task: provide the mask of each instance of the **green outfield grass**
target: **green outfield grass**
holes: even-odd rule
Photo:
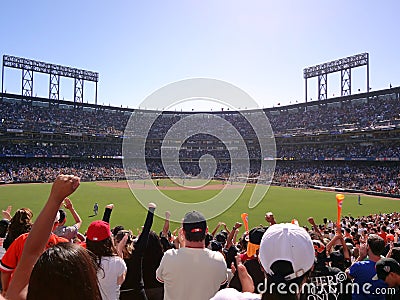
[[[223,214],[209,221],[210,230],[212,230],[219,220],[225,222],[231,228],[235,222],[240,220],[240,213],[248,212],[250,228],[265,223],[264,216],[267,211],[272,211],[278,222],[289,222],[295,217],[301,225],[307,224],[307,217],[313,216],[318,223],[322,223],[323,217],[336,220],[336,206],[335,193],[323,191],[297,189],[278,187],[271,187],[262,202],[255,209],[248,209],[247,204],[251,189],[246,189],[236,203]],[[82,183],[78,190],[70,197],[74,204],[75,208],[83,220],[82,233],[86,230],[90,222],[102,216],[104,205],[114,203],[115,207],[111,217],[111,227],[121,224],[128,228],[135,230],[143,224],[147,212],[134,197],[129,189],[98,186],[95,182]],[[5,209],[8,205],[13,205],[13,210],[24,207],[29,207],[34,213],[36,218],[47,198],[51,184],[21,184],[19,185],[0,185],[0,200],[1,208]],[[362,194],[362,205],[357,204],[357,195],[346,194],[343,206],[343,214],[355,216],[367,215],[374,213],[399,211],[400,201],[391,199],[371,197]],[[165,190],[166,194],[186,202],[195,202],[213,195],[218,191],[179,191]],[[160,231],[163,224],[163,219],[156,218],[153,227],[154,231]],[[95,202],[99,203],[100,208],[98,217],[88,217],[93,214],[92,208]],[[67,225],[73,222],[71,214],[67,212]],[[171,229],[175,229],[179,225],[171,223]],[[157,203],[157,199],[149,199],[148,201]],[[175,216],[179,218],[184,216]]]

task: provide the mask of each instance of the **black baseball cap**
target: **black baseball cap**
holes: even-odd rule
[[[204,215],[197,211],[193,211],[186,213],[183,220],[183,229],[188,233],[201,233],[205,235],[207,227],[206,220],[204,216]]]
[[[395,259],[391,258],[382,258],[377,262],[375,266],[377,274],[371,279],[375,280],[379,280],[377,279],[385,280],[387,276],[390,272],[394,272],[395,273],[400,274],[400,265]]]

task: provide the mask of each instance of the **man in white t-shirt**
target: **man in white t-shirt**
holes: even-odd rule
[[[156,272],[157,279],[164,284],[164,300],[190,299],[193,300],[209,300],[219,290],[220,286],[226,283],[227,277],[227,268],[225,260],[221,253],[205,248],[205,238],[207,227],[205,217],[199,212],[193,211],[187,213],[183,219],[182,232],[185,247],[178,249],[171,249],[166,251]]]

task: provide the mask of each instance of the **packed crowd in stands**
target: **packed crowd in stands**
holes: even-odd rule
[[[349,142],[340,144],[337,143],[312,145],[281,145],[277,147],[277,157],[284,158],[292,158],[298,160],[315,160],[327,158],[371,158],[375,159],[384,158],[393,158],[400,159],[400,142],[396,141],[389,143],[379,143],[364,145],[361,143],[354,144]]]
[[[35,160],[30,162],[26,160],[2,160],[0,175],[0,181],[5,182],[52,182],[56,178],[58,174],[67,173],[72,173],[79,175],[82,181],[90,181],[112,179],[125,177],[121,162],[117,163],[109,160],[77,160],[73,161],[65,160]]]
[[[56,106],[43,107],[37,106],[33,106],[29,103],[8,103],[3,101],[0,107],[0,114],[2,118],[0,125],[0,129],[18,129],[28,131],[61,133],[70,132],[78,132],[90,134],[107,134],[112,135],[122,133],[130,116],[121,111],[112,112],[104,110],[89,111],[81,109],[62,109]]]
[[[235,181],[242,177],[259,177],[263,180],[272,180],[273,184],[285,186],[298,187],[320,186],[344,188],[365,191],[371,191],[383,193],[390,195],[400,195],[400,168],[398,164],[385,163],[339,162],[302,162],[278,161],[272,179],[267,169],[264,175],[257,172],[256,166],[251,166],[250,174],[230,174],[231,168],[229,163],[219,163],[214,176],[218,178],[230,178]],[[121,161],[109,159],[95,160],[75,160],[45,159],[19,160],[7,159],[2,161],[0,169],[0,182],[6,183],[19,182],[52,182],[59,173],[74,173],[80,176],[82,181],[113,180],[125,178],[125,173]],[[174,170],[178,167],[173,164],[171,172],[167,174],[160,160],[149,160],[147,163],[148,171],[139,168],[128,171],[131,178],[145,179],[151,175],[160,177],[169,176],[179,176],[179,171],[189,176],[198,176],[200,171],[199,164],[187,162],[179,164],[182,170]]]
[[[47,202],[33,225],[33,214],[28,208],[18,209],[13,213],[11,206],[4,208],[0,226],[2,295],[7,299],[72,299],[85,300],[89,299],[194,300],[254,299],[303,300],[369,299],[369,293],[373,293],[376,300],[397,300],[400,295],[400,212],[373,214],[359,217],[345,216],[338,221],[325,218],[319,222],[310,216],[307,224],[299,224],[295,218],[289,223],[280,223],[280,217],[270,212],[265,212],[265,223],[253,228],[247,228],[249,216],[237,216],[237,220],[220,221],[215,228],[208,228],[206,219],[200,211],[187,211],[179,228],[172,228],[170,221],[172,212],[165,212],[163,228],[153,228],[152,224],[157,205],[149,202],[141,233],[121,225],[110,228],[111,213],[119,208],[111,203],[105,207],[102,219],[91,222],[86,232],[79,231],[83,222],[69,197],[79,186],[79,178],[72,175],[59,175],[54,182]],[[66,220],[67,213],[72,214],[73,223],[67,227]],[[94,208],[94,218],[98,212],[97,202]]]
[[[302,187],[312,185],[331,187],[336,187],[359,190],[366,191],[374,191],[389,194],[400,194],[400,169],[398,165],[387,165],[365,164],[360,163],[354,164],[337,164],[305,163],[301,164],[297,163],[287,164],[279,164],[275,171],[274,177],[274,181],[282,185],[295,186]]]
[[[56,105],[43,103],[34,105],[28,102],[3,99],[0,108],[0,131],[7,131],[11,134],[0,144],[2,159],[0,174],[0,182],[22,182],[31,181],[50,182],[61,172],[72,172],[80,176],[83,181],[90,181],[125,177],[121,161],[105,159],[122,157],[122,136],[129,118],[136,121],[134,130],[139,136],[146,135],[145,125],[148,120],[152,124],[145,151],[149,173],[164,177],[166,173],[159,161],[161,153],[161,141],[177,121],[185,121],[178,128],[179,136],[184,135],[189,137],[179,150],[179,158],[183,160],[196,160],[208,153],[217,159],[217,168],[214,176],[225,178],[229,176],[231,168],[224,160],[247,157],[256,160],[262,157],[273,157],[271,153],[261,153],[258,144],[250,144],[255,133],[246,119],[247,112],[242,115],[227,111],[214,114],[176,113],[165,113],[136,111],[134,115],[122,109],[107,107],[96,108],[84,107],[73,108],[64,104]],[[320,102],[298,107],[280,107],[264,110],[276,136],[288,134],[289,138],[293,133],[325,132],[328,136],[318,139],[291,140],[284,136],[277,140],[276,155],[277,159],[292,161],[303,161],[302,164],[278,164],[273,181],[279,184],[294,186],[318,185],[374,191],[399,195],[399,169],[395,161],[392,165],[368,164],[365,160],[400,160],[400,145],[396,136],[396,131],[388,131],[384,134],[380,134],[354,140],[350,137],[338,141],[334,136],[344,130],[366,130],[377,129],[381,126],[398,126],[400,107],[393,94],[384,97],[345,102],[326,103]],[[196,132],[206,132],[203,128],[214,126],[230,140],[239,132],[248,143],[248,154],[240,151],[227,152],[227,147],[238,148],[238,145],[221,144],[216,139]],[[360,160],[358,165],[343,164],[339,162],[334,166],[328,163],[315,166],[313,160],[347,159]],[[185,174],[192,176],[198,175],[200,171],[198,163],[182,162],[180,166]],[[18,157],[54,157],[50,160],[17,159]],[[37,133],[30,135],[11,136],[17,134],[18,130]],[[258,177],[258,169],[251,165],[253,176]],[[177,152],[174,147],[163,149],[169,157],[168,151]],[[136,158],[134,147],[128,155]],[[230,174],[234,177],[249,176],[245,174]],[[144,176],[143,171],[138,171],[138,177]],[[69,157],[62,160],[56,160],[55,157]],[[68,137],[56,133],[73,134]],[[179,169],[171,173],[182,174]],[[88,160],[79,162],[78,158]],[[227,122],[221,122],[221,118]]]
[[[289,158],[299,160],[316,160],[328,158],[365,158],[380,159],[387,158],[400,160],[400,142],[394,141],[390,143],[377,143],[365,145],[361,143],[343,143],[299,144],[295,145],[291,144],[278,144],[276,148],[276,157],[281,158]],[[61,143],[37,142],[28,142],[16,144],[15,142],[5,142],[0,145],[1,153],[5,156],[11,157],[26,156],[30,157],[35,156],[47,157],[56,156],[81,157],[89,157],[122,156],[122,143],[79,143],[65,142]],[[237,150],[230,153],[223,144],[200,146],[196,145],[191,149],[187,149],[187,145],[183,143],[183,147],[179,152],[179,158],[190,158],[197,159],[206,154],[210,154],[219,159],[241,158],[248,157],[252,160],[262,156],[259,148],[248,149],[248,151],[241,151]],[[159,158],[161,154],[160,146],[145,147],[145,156],[149,158]],[[129,157],[138,157],[138,152],[130,151],[128,152]],[[171,157],[176,150],[170,150],[171,155],[165,150],[166,157]]]
[[[400,121],[400,107],[394,95],[388,96],[383,99],[375,98],[357,103],[347,102],[338,102],[334,104],[321,105],[310,103],[310,107],[306,108],[302,107],[289,110],[278,108],[272,110],[266,110],[265,113],[271,124],[273,132],[278,135],[289,133],[313,132],[326,131],[334,133],[341,132],[345,129],[373,129],[382,126],[398,125]],[[15,129],[40,132],[97,134],[102,135],[122,135],[130,117],[130,112],[121,109],[104,107],[97,109],[90,108],[64,109],[51,105],[47,107],[39,106],[33,106],[29,103],[20,102],[14,103],[3,101],[0,110],[1,119],[0,130]],[[211,124],[215,122],[222,128],[227,136],[235,136],[235,128],[245,137],[251,137],[254,133],[249,123],[243,115],[235,113],[221,112],[217,116],[228,121],[224,126],[217,118],[209,117],[191,118],[190,127],[193,131],[206,123]],[[171,126],[185,117],[193,116],[189,113],[181,113],[177,112],[163,115],[150,122],[152,125],[149,138],[162,138],[171,127]],[[134,123],[138,126],[146,123],[145,120],[152,120],[157,113],[142,113],[136,111],[134,120],[138,120]],[[138,128],[138,134],[148,133]]]
[[[121,144],[113,144],[77,143],[65,142],[56,144],[47,142],[40,142],[13,143],[9,143],[5,142],[0,145],[1,153],[5,156],[11,157],[26,156],[30,157],[35,156],[48,157],[57,156],[80,157],[116,156],[122,156]]]

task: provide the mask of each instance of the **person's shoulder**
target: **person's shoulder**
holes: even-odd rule
[[[373,264],[373,265],[376,264],[372,261],[367,259],[368,260],[357,261],[352,264],[349,269],[352,270],[356,270],[360,268],[364,268]]]
[[[124,259],[119,256],[112,256],[112,261],[113,259],[116,263],[126,265],[125,261],[124,260]]]
[[[52,233],[48,241],[47,248],[49,248],[55,245],[55,244],[62,243],[66,243],[71,242],[67,239],[59,236],[54,233]]]
[[[357,262],[360,266],[364,266],[375,265],[375,262],[371,260],[367,259]]]
[[[208,253],[209,256],[214,259],[219,260],[225,260],[225,259],[222,253],[218,251],[213,251],[209,249],[205,249]]]
[[[171,248],[164,252],[164,256],[167,255],[171,256],[176,255],[180,252],[185,251],[183,250],[187,248],[178,248],[180,249]]]
[[[78,230],[77,226],[76,225],[76,224],[69,226],[65,226],[64,231],[67,232],[77,232]]]
[[[101,259],[102,263],[106,262],[110,264],[111,262],[111,264],[115,263],[120,264],[125,264],[125,262],[121,257],[117,255],[112,255],[114,256],[102,256]]]
[[[28,237],[29,233],[30,232],[22,234],[15,239],[11,244],[9,248],[15,247],[15,246],[23,244],[21,245],[23,245]]]

